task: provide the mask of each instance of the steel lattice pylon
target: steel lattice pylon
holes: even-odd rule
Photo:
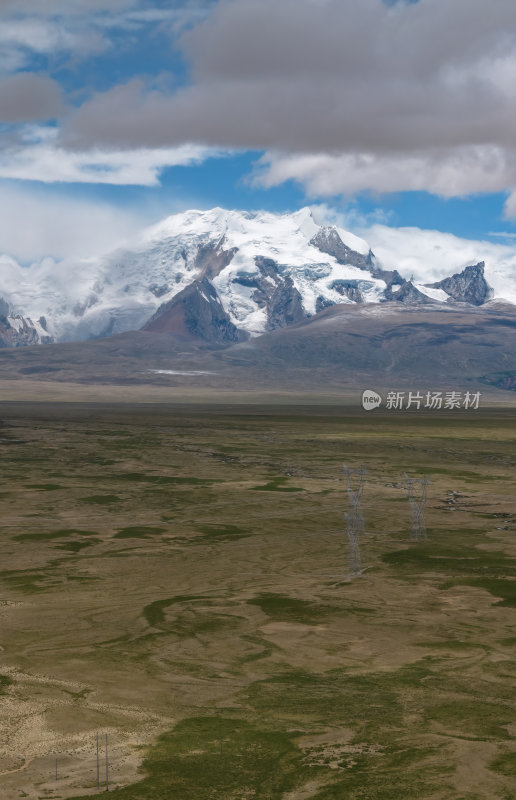
[[[415,540],[427,540],[427,534],[424,515],[427,497],[427,488],[430,481],[426,476],[420,479],[415,479],[405,474],[404,479],[407,490],[409,502],[412,514],[411,535]]]
[[[345,512],[344,517],[346,521],[346,531],[349,543],[349,550],[350,556],[349,560],[350,564],[350,572],[353,574],[358,574],[362,572],[359,535],[355,527],[353,516]]]
[[[362,568],[360,550],[360,536],[364,530],[364,520],[361,507],[361,501],[365,476],[368,473],[364,467],[357,470],[352,470],[343,464],[343,469],[346,476],[348,500],[349,498],[350,511],[343,514],[346,521],[346,531],[349,543],[350,559],[350,569],[352,574],[361,574]]]

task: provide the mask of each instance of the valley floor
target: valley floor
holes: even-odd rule
[[[97,792],[96,735],[100,734],[100,791],[105,791],[105,736],[109,745],[109,789],[122,800],[417,800],[511,800],[516,797],[515,631],[516,581],[516,421],[514,412],[496,409],[454,414],[367,414],[335,407],[200,406],[1,403],[0,686],[1,699],[0,793],[7,798],[86,798]],[[342,466],[368,467],[363,496],[365,530],[360,542],[361,574],[352,574],[343,514],[349,508]],[[429,477],[425,542],[412,539],[404,474]]]

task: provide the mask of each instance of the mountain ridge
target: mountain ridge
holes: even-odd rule
[[[308,207],[291,214],[231,211],[217,208],[207,211],[189,211],[174,215],[149,228],[132,247],[120,248],[99,259],[88,259],[68,264],[43,263],[27,270],[4,256],[0,260],[5,269],[0,292],[0,345],[6,347],[94,339],[138,329],[172,332],[217,345],[229,345],[301,322],[334,305],[374,305],[391,302],[420,307],[446,304],[482,306],[494,300],[509,300],[492,290],[484,261],[465,265],[461,271],[429,283],[401,273],[395,265],[380,263],[366,241],[335,225],[318,225]]]
[[[351,390],[358,394],[366,388],[397,390],[404,388],[418,391],[440,389],[482,391],[482,387],[514,391],[516,384],[516,317],[511,307],[496,303],[479,306],[413,306],[392,302],[381,304],[342,304],[325,309],[319,314],[288,326],[233,344],[208,344],[201,339],[170,332],[136,331],[85,342],[61,343],[0,350],[0,380],[31,380],[90,385],[152,385],[201,389],[207,393],[227,390],[249,392],[268,391],[323,392],[330,389],[336,393]]]

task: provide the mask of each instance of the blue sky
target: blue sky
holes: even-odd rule
[[[514,0],[491,0],[488,14],[481,0],[430,0],[387,2],[377,0],[219,0],[0,0],[0,220],[0,250],[22,261],[70,254],[75,229],[77,254],[90,243],[93,252],[112,245],[134,228],[187,208],[216,206],[289,212],[305,205],[324,205],[362,235],[372,224],[432,229],[467,238],[511,243],[516,233],[516,11]]]

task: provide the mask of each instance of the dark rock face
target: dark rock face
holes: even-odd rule
[[[396,269],[392,270],[387,270],[375,267],[372,271],[373,276],[380,279],[385,281],[388,288],[394,285],[402,285],[406,281],[399,273]]]
[[[165,284],[161,285],[153,284],[149,286],[149,289],[155,297],[159,298],[168,293],[169,289],[169,286]]]
[[[334,306],[335,304],[334,302],[320,295],[316,298],[316,314],[328,307]]]
[[[259,274],[244,275],[240,275],[235,278],[233,282],[246,287],[253,288],[252,298],[260,308],[268,308],[273,294],[278,285],[282,282],[277,263],[274,260],[259,256],[255,258],[255,262],[259,269]]]
[[[353,302],[360,303],[364,302],[364,299],[359,287],[359,281],[355,280],[334,280],[330,286],[330,289],[333,289],[341,295],[346,297]]]
[[[9,316],[10,312],[10,307],[7,301],[0,297],[0,316],[3,317],[7,318]]]
[[[289,275],[283,276],[280,272],[279,265],[272,259],[257,255],[255,262],[259,270],[259,275],[239,276],[233,282],[255,289],[251,297],[259,307],[267,309],[267,330],[271,331],[277,328],[281,328],[305,319],[309,316],[304,309],[301,295],[294,285],[292,279]]]
[[[332,256],[341,264],[351,265],[366,270],[371,270],[374,266],[374,256],[371,250],[366,257],[344,244],[337,231],[334,227],[322,227],[315,235],[309,243],[316,247],[322,252]]]
[[[341,295],[356,303],[362,303],[366,301],[362,292],[373,287],[374,283],[369,281],[353,279],[339,279],[332,282],[329,288],[336,291]]]
[[[223,236],[218,243],[212,244],[200,245],[194,263],[194,268],[200,270],[199,279],[205,278],[214,279],[224,268],[230,264],[234,256],[238,250],[237,246],[228,250],[223,250],[224,240]]]
[[[239,251],[237,247],[231,248],[227,250],[224,249],[224,236],[218,241],[213,241],[199,245],[193,258],[184,249],[180,252],[187,268],[196,272],[199,280],[205,278],[212,279],[216,277],[224,268],[230,264],[234,256]],[[180,272],[172,276],[171,274],[169,283],[161,284],[150,284],[148,288],[156,298],[160,298],[169,293],[173,287],[174,282],[179,283],[185,275]]]
[[[0,347],[20,347],[41,344],[48,344],[54,341],[50,335],[44,336],[40,336],[31,319],[23,317],[19,315],[12,315],[8,316],[4,313],[0,313]],[[1,301],[4,305],[0,306],[0,310],[4,312],[5,301]]]
[[[393,283],[389,284],[384,293],[386,300],[392,300],[406,304],[410,304],[414,305],[425,304],[435,302],[416,288],[411,281],[402,281],[401,287],[394,291],[392,289]]]
[[[299,322],[307,317],[307,315],[304,309],[301,295],[294,285],[290,276],[288,276],[277,286],[272,295],[268,307],[268,319],[267,330],[274,330]]]
[[[142,330],[158,333],[175,333],[191,339],[197,339],[213,344],[231,344],[246,340],[249,335],[238,329],[231,321],[221,303],[216,291],[208,278],[204,277],[195,281],[158,309]]]
[[[431,288],[438,288],[442,289],[449,295],[451,299],[457,302],[464,302],[472,305],[479,306],[486,302],[491,297],[493,292],[491,288],[485,279],[484,274],[485,262],[482,261],[475,265],[467,266],[463,271],[441,281],[430,285]]]

